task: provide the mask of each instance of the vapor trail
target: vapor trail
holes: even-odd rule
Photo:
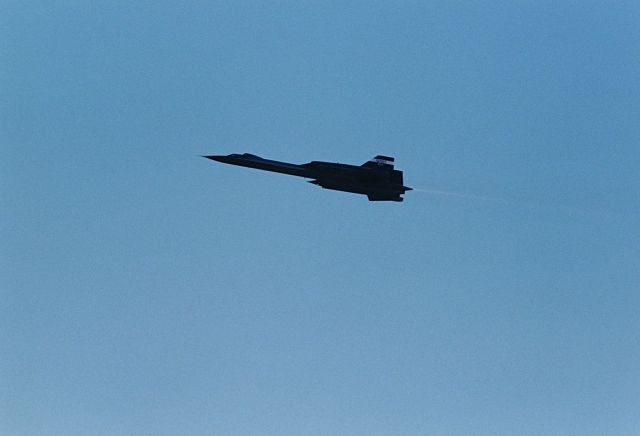
[[[465,192],[452,191],[436,189],[428,189],[414,188],[414,191],[428,194],[439,195],[471,200],[479,200],[487,202],[497,203],[508,206],[516,206],[532,208],[546,208],[551,207],[558,208],[558,205],[543,204],[539,202],[536,202],[519,199],[497,197],[493,196],[488,196]]]
[[[413,191],[431,194],[449,196],[461,198],[481,200],[490,201],[500,201],[504,202],[509,200],[492,197],[483,196],[470,193],[465,193],[453,191],[449,191],[436,189],[428,189],[414,188]]]
[[[453,197],[462,199],[481,200],[487,202],[498,203],[507,206],[518,206],[533,209],[554,211],[558,212],[563,211],[567,213],[593,215],[600,215],[614,217],[624,217],[624,215],[610,210],[594,209],[590,208],[578,207],[563,204],[551,203],[547,201],[537,201],[509,198],[494,197],[462,192],[436,189],[430,189],[414,188],[413,192],[419,192],[429,194]]]

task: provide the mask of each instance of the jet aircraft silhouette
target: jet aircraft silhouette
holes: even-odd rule
[[[366,195],[370,201],[403,201],[402,195],[413,188],[403,186],[403,172],[394,169],[394,158],[386,156],[379,155],[360,166],[319,161],[314,161],[303,164],[296,164],[266,159],[249,153],[239,154],[202,156],[208,159],[224,163],[275,172],[313,179],[307,182],[323,187],[321,188]]]

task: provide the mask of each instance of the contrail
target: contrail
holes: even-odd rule
[[[470,193],[465,193],[453,191],[449,191],[436,189],[428,189],[414,188],[413,191],[431,194],[449,196],[461,198],[491,201],[509,202],[509,200],[501,199],[500,198],[483,196]]]
[[[500,203],[507,206],[511,205],[536,209],[563,211],[571,213],[575,213],[591,215],[600,215],[614,217],[624,217],[624,214],[609,210],[600,210],[589,208],[572,206],[546,202],[487,196],[470,193],[437,189],[430,189],[414,188],[413,192],[419,192],[429,194],[446,196],[459,198],[463,199],[480,200],[487,202]]]
[[[580,212],[586,212],[588,211],[565,206],[547,204],[539,202],[527,200],[482,195],[466,192],[451,191],[436,189],[424,189],[418,188],[413,190],[415,191],[430,194],[454,197],[463,199],[478,200],[486,202],[498,203],[507,206],[516,206],[532,208],[544,208],[565,209]]]

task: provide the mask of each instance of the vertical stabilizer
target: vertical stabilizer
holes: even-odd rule
[[[361,166],[364,167],[369,168],[392,169],[394,168],[394,158],[388,156],[378,155]]]

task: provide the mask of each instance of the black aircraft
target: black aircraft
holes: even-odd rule
[[[224,163],[286,174],[313,179],[308,182],[329,189],[366,195],[370,201],[403,201],[401,195],[412,188],[403,185],[403,172],[394,169],[394,158],[380,155],[360,166],[318,161],[314,161],[300,165],[265,159],[248,153],[240,154],[202,156],[209,159]]]

